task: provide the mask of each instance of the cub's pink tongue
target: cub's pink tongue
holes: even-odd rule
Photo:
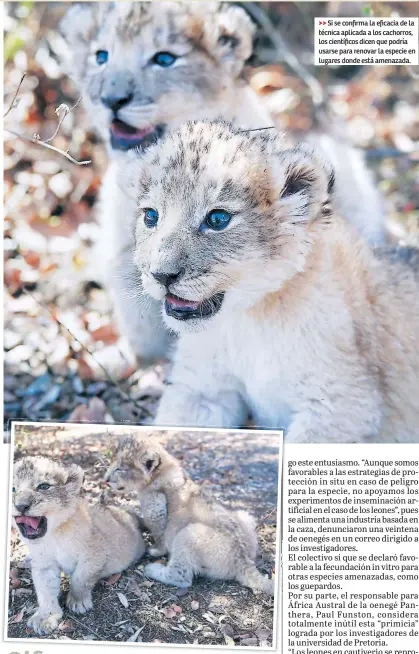
[[[136,138],[143,138],[154,131],[154,127],[152,126],[145,128],[141,129],[137,129],[121,122],[114,121],[111,126],[112,131],[117,135],[120,136]]]
[[[15,516],[16,523],[26,524],[30,527],[35,530],[38,529],[39,523],[41,518],[39,517],[25,516],[17,516],[16,518]]]
[[[200,302],[196,301],[191,301],[182,299],[169,295],[167,297],[168,303],[169,301],[172,306],[184,308],[196,309],[200,306]]]

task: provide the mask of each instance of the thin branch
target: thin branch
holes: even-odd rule
[[[257,524],[257,528],[258,528],[264,524],[265,524],[265,521],[272,516],[277,512],[277,508],[275,508],[265,514],[259,521]]]
[[[263,8],[256,2],[248,2],[245,8],[254,19],[263,29],[273,45],[284,58],[288,65],[309,88],[311,92],[314,105],[320,109],[325,103],[325,98],[323,88],[316,78],[301,64],[296,56],[288,46],[280,34]]]
[[[11,110],[17,106],[15,103],[16,103],[17,96],[18,94],[23,81],[26,75],[25,71],[22,76],[18,86],[11,103],[9,107],[5,113],[3,117],[4,118],[9,114]]]
[[[74,106],[70,108],[66,104],[62,104],[54,111],[59,116],[60,112],[63,111],[63,113],[59,120],[56,130],[52,136],[45,140],[40,139],[37,135],[30,137],[19,133],[6,127],[4,129],[11,134],[20,139],[49,149],[61,155],[76,165],[81,166],[90,164],[92,160],[78,161],[71,156],[68,150],[64,151],[54,146],[50,145],[50,143],[57,135],[64,120],[78,105],[82,99],[81,96]],[[16,107],[16,102],[19,91],[26,74],[26,71],[22,76],[20,82],[10,105],[3,117],[4,118],[9,114],[12,109]]]
[[[81,166],[90,164],[92,160],[79,161],[75,160],[69,153],[68,151],[64,151],[49,144],[44,141],[18,133],[8,128],[3,128],[8,132],[18,138],[25,141],[44,147],[53,151],[63,156],[74,164]]]
[[[65,104],[61,104],[55,111],[56,115],[60,116],[59,115],[61,110],[63,110],[63,114],[59,121],[56,129],[53,135],[49,138],[44,140],[43,143],[48,143],[53,140],[58,133],[61,126],[64,120],[78,105],[81,102],[82,98],[81,96],[74,106],[70,108]]]
[[[97,360],[95,356],[87,346],[78,339],[71,331],[71,330],[58,319],[50,308],[37,298],[27,289],[23,285],[22,291],[32,298],[35,302],[45,310],[59,326],[63,330],[68,333],[72,340],[78,344],[83,350],[89,354],[92,359],[101,369],[110,383],[117,389],[122,397],[133,405],[142,412],[149,417],[153,415],[143,406],[139,404],[120,386],[101,362]]]
[[[239,133],[246,133],[250,132],[259,131],[270,129],[277,129],[277,127],[275,126],[268,126],[270,127],[252,128],[254,129],[239,130]]]
[[[90,633],[92,633],[100,640],[103,638],[92,628],[88,625],[86,625],[74,617],[74,615],[71,615],[70,621],[72,622],[76,622],[78,624]]]

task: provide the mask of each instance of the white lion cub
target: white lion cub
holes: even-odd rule
[[[38,634],[48,634],[57,628],[62,618],[63,613],[58,601],[61,570],[70,575],[70,588],[66,603],[69,609],[77,613],[83,613],[92,608],[91,590],[99,579],[124,570],[143,555],[145,546],[134,515],[117,507],[98,505],[90,506],[80,495],[84,472],[77,464],[67,467],[44,456],[28,456],[15,463],[13,477],[13,517],[23,540],[29,546],[32,562],[32,572],[39,608],[27,623]]]
[[[274,131],[245,132],[227,123],[189,122],[141,155],[134,155],[126,187],[136,196],[135,260],[142,276],[144,290],[160,301],[166,326],[180,334],[171,381],[161,400],[156,425],[241,427],[249,411],[259,427],[288,428],[289,442],[359,441],[369,437],[378,440],[417,440],[419,419],[419,284],[413,266],[375,253],[342,218],[332,212],[330,200],[334,184],[334,173],[305,146],[292,148]]]
[[[153,438],[128,437],[121,442],[117,450],[115,460],[106,473],[106,478],[112,487],[119,490],[136,491],[141,499],[145,497],[149,499],[162,494],[167,501],[167,515],[158,526],[158,535],[163,534],[162,544],[170,556],[168,566],[157,563],[150,563],[145,568],[146,575],[160,582],[180,587],[189,587],[192,583],[194,575],[201,575],[214,579],[236,580],[247,587],[274,595],[275,581],[264,576],[256,569],[257,538],[255,521],[247,512],[229,510],[211,498],[194,482],[190,479],[176,459],[172,456]],[[156,554],[165,553],[163,549]]]

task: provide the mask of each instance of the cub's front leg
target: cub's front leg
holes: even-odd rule
[[[237,428],[242,426],[246,418],[246,410],[243,402],[238,392],[230,390],[226,390],[211,394],[201,388],[197,377],[195,388],[182,383],[173,382],[164,392],[158,408],[154,423],[160,426],[164,425],[180,427]]]
[[[40,635],[45,635],[54,631],[61,622],[63,613],[58,601],[60,586],[60,569],[54,562],[47,565],[37,565],[35,561],[32,568],[32,575],[35,587],[38,603],[38,609],[29,619],[27,625]]]
[[[131,252],[123,252],[116,261],[112,263],[107,286],[112,300],[113,310],[121,335],[126,338],[134,353],[142,362],[151,361],[168,357],[170,353],[170,347],[174,340],[170,335],[162,320],[160,303],[147,296],[141,291],[140,282],[137,270],[131,260],[132,256]],[[130,297],[126,287],[135,289]]]
[[[235,379],[224,367],[224,357],[222,353],[215,351],[199,342],[195,343],[194,339],[180,338],[173,367],[170,384],[166,388],[160,401],[155,420],[155,425],[181,426],[217,428],[238,428],[243,425],[247,416],[247,409],[241,395]]]
[[[123,342],[124,353],[130,364],[135,362],[135,356],[143,361],[167,358],[171,339],[162,319],[160,304],[144,294],[140,277],[133,260],[132,249],[132,219],[135,214],[136,206],[135,200],[121,188],[118,172],[118,163],[111,162],[105,175],[101,189],[99,209],[100,235],[93,254],[95,258],[94,268],[101,270],[101,276],[111,298],[114,313]]]
[[[104,561],[97,557],[97,561],[92,561],[88,557],[79,561],[70,579],[70,588],[68,593],[66,602],[67,606],[72,612],[82,614],[93,608],[91,592],[94,586],[100,579]]]
[[[141,506],[143,517],[143,522],[145,527],[150,533],[153,539],[154,543],[153,547],[148,548],[148,553],[152,556],[162,556],[168,552],[164,542],[164,535],[167,524],[167,502],[164,493],[156,493],[145,494],[141,499]]]

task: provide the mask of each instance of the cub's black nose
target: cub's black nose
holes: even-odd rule
[[[23,516],[26,512],[30,507],[30,505],[28,504],[19,504],[14,506]]]
[[[130,102],[133,98],[132,93],[124,96],[118,95],[109,95],[103,96],[101,98],[102,103],[116,114],[118,110]]]
[[[152,273],[153,277],[160,283],[167,288],[172,284],[179,280],[179,278],[184,274],[184,269],[180,269],[177,273],[172,273],[158,272]]]

